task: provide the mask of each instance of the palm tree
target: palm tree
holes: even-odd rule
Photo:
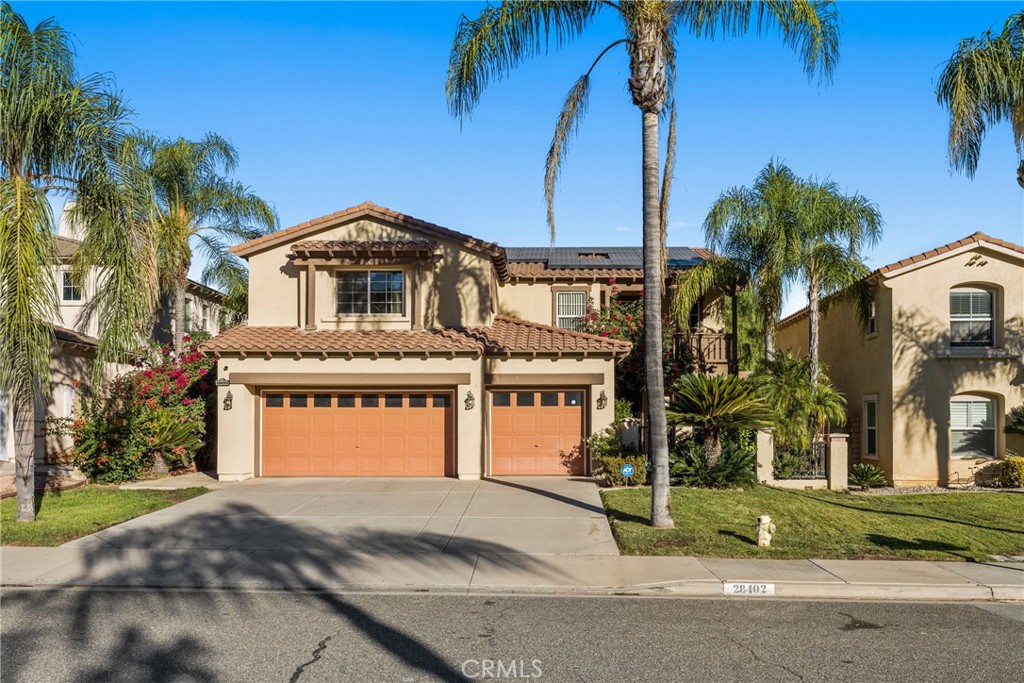
[[[211,133],[200,140],[141,138],[139,143],[145,169],[154,187],[157,250],[162,289],[173,297],[174,313],[173,345],[176,353],[182,352],[185,321],[185,290],[195,248],[208,259],[201,278],[206,282],[236,288],[246,268],[228,250],[231,243],[251,240],[278,228],[277,215],[270,205],[245,186],[226,177],[237,165],[237,151],[226,139]]]
[[[810,384],[812,391],[817,387],[820,370],[820,346],[819,333],[822,297],[848,291],[856,286],[869,272],[861,256],[861,249],[873,245],[880,239],[883,222],[877,206],[862,195],[844,195],[834,181],[803,181],[795,213],[800,238],[793,276],[803,281],[808,293]]]
[[[846,400],[832,384],[824,373],[820,371],[816,385],[810,383],[811,363],[809,358],[796,358],[787,351],[781,351],[763,364],[752,378],[758,396],[762,398],[772,411],[775,443],[784,449],[805,450],[833,425],[841,426],[846,420]]]
[[[657,527],[673,526],[668,507],[668,450],[662,358],[663,225],[661,204],[667,200],[668,173],[659,196],[659,121],[671,99],[676,69],[676,40],[680,30],[702,38],[713,38],[718,31],[731,36],[749,32],[752,22],[757,33],[776,27],[784,43],[798,51],[807,74],[831,75],[839,46],[837,16],[832,1],[792,0],[766,0],[759,2],[707,2],[695,0],[638,0],[634,2],[587,0],[566,1],[520,0],[487,7],[474,19],[460,17],[449,61],[446,90],[450,111],[461,120],[471,113],[491,79],[501,79],[526,58],[545,52],[551,44],[558,46],[580,36],[600,12],[612,12],[623,24],[623,37],[606,46],[568,92],[547,157],[545,183],[549,225],[554,236],[553,189],[571,139],[587,109],[591,73],[601,59],[617,46],[624,46],[629,58],[628,88],[634,105],[641,111],[642,146],[643,232],[646,355],[645,366],[651,430],[650,446],[652,463],[652,524]]]
[[[733,346],[730,350],[729,372],[735,375],[738,371],[737,345],[739,336],[739,295],[741,288],[751,281],[752,276],[741,261],[715,255],[678,276],[672,288],[672,312],[675,317],[679,329],[687,329],[689,325],[689,314],[693,306],[710,292],[719,291],[726,293],[730,297],[731,307],[729,318],[733,342]]]
[[[75,68],[71,37],[51,18],[31,29],[6,1],[0,4],[0,391],[11,403],[16,436],[17,520],[34,520],[34,407],[49,395],[50,356],[54,340],[52,321],[58,318],[57,288],[55,278],[56,251],[50,195],[73,198],[83,184],[96,183],[114,171],[115,151],[120,142],[127,112],[106,78],[96,74],[80,79]]]
[[[669,395],[667,414],[669,423],[691,425],[697,428],[703,441],[708,470],[713,470],[717,464],[722,452],[721,434],[730,429],[753,429],[766,426],[771,423],[772,414],[768,406],[756,393],[756,388],[749,380],[731,375],[689,374],[682,377],[672,386]]]
[[[965,172],[972,179],[976,171],[981,145],[988,128],[1004,121],[1010,121],[1015,146],[1019,156],[1024,148],[1024,10],[1008,17],[999,35],[986,30],[980,37],[963,39],[944,68],[936,88],[937,101],[950,111],[950,120],[948,147],[950,164],[954,170]],[[1017,182],[1024,188],[1024,158],[1017,169]]]
[[[682,315],[699,298],[712,289],[727,286],[738,277],[747,281],[753,290],[762,326],[765,360],[773,355],[776,326],[784,299],[785,289],[799,250],[800,237],[795,208],[801,189],[801,182],[788,167],[773,160],[760,171],[752,187],[734,187],[722,193],[710,209],[704,223],[705,240],[707,245],[727,266],[713,260],[697,266],[676,288],[674,306],[677,316]]]

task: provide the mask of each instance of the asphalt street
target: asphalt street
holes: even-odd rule
[[[206,590],[6,589],[0,595],[0,678],[4,683],[82,681],[98,683],[212,681],[307,683],[318,681],[392,682],[521,680],[620,683],[646,681],[1021,681],[1024,670],[1024,605],[778,601],[741,599],[693,600],[676,598],[487,596]]]

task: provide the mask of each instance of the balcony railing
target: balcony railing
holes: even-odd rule
[[[673,354],[678,357],[691,356],[695,359],[697,366],[718,372],[737,371],[735,342],[731,334],[698,330],[691,330],[676,334],[673,340],[674,347]]]

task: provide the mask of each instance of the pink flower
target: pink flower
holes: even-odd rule
[[[200,377],[204,376],[207,372],[208,371],[207,368],[200,368],[198,374]]]
[[[600,334],[601,337],[607,337],[609,336],[609,332],[607,331],[602,331]]]
[[[192,400],[186,397],[187,398],[183,398],[182,403],[185,407],[191,405],[192,401]]]

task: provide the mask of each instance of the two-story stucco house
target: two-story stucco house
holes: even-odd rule
[[[848,400],[851,461],[878,464],[896,486],[955,484],[969,480],[977,469],[1010,450],[1024,454],[1024,439],[1004,433],[1005,414],[1024,400],[1024,247],[979,233],[878,269],[867,277],[874,293],[873,315],[862,325],[853,303],[835,303],[821,318],[821,358],[831,379]],[[808,322],[806,308],[780,322],[777,346],[804,356],[808,345]]]
[[[366,202],[235,247],[233,252],[249,261],[249,321],[210,340],[203,348],[218,355],[218,477],[239,480],[254,476],[449,476],[471,479],[489,475],[586,474],[591,470],[582,446],[584,437],[609,425],[613,420],[615,363],[630,351],[629,343],[576,331],[590,298],[596,303],[607,298],[612,277],[629,286],[640,282],[639,263],[611,250],[512,250]],[[606,262],[589,268],[591,253],[608,253]],[[696,264],[701,256],[689,250],[685,257]]]

